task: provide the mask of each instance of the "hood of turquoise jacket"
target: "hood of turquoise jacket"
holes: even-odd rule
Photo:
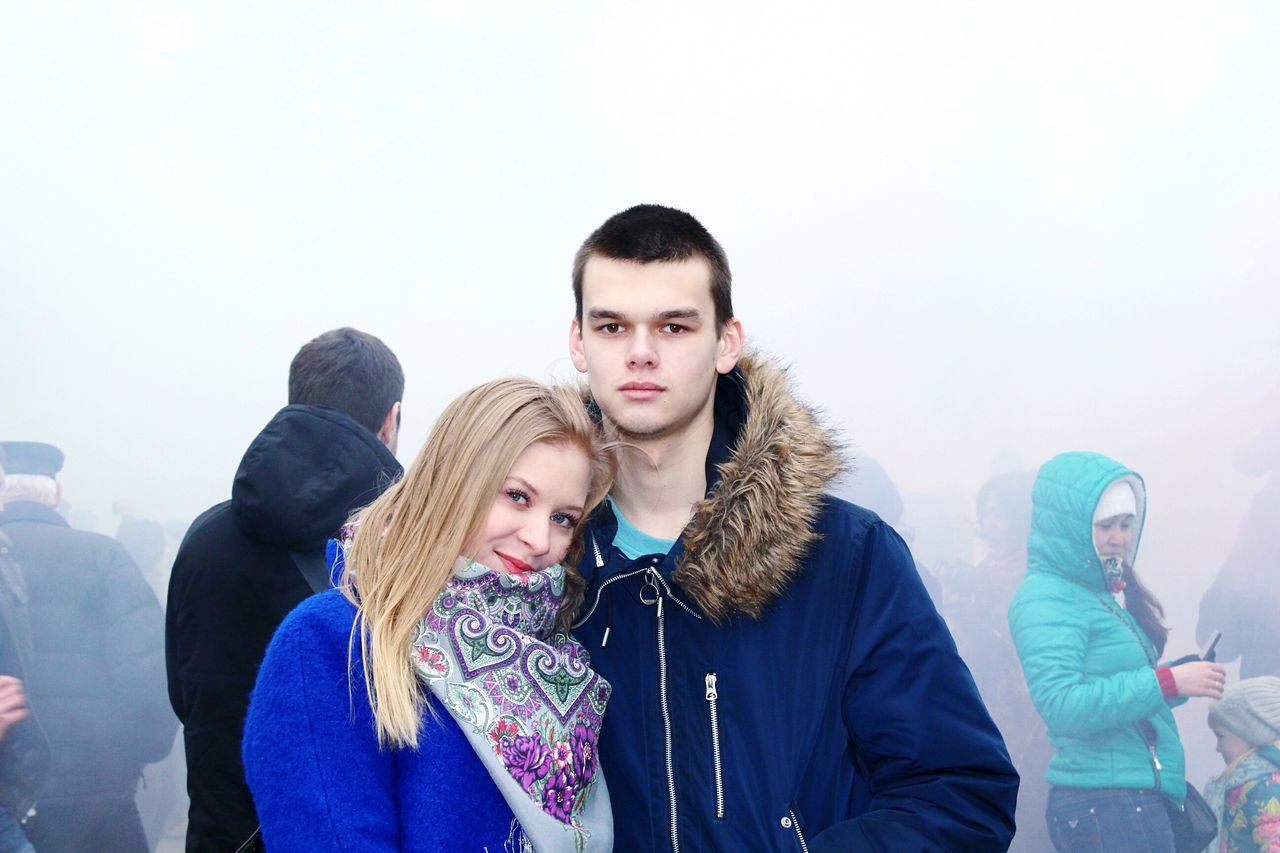
[[[1146,513],[1146,484],[1136,472],[1101,454],[1075,451],[1054,456],[1040,468],[1033,489],[1032,527],[1028,540],[1028,573],[1043,572],[1059,575],[1086,588],[1106,591],[1105,572],[1093,540],[1093,514],[1102,495],[1111,484],[1122,479],[1130,483],[1137,499],[1135,531],[1124,561],[1133,565]]]

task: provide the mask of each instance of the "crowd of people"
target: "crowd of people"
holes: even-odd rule
[[[883,469],[868,460],[847,480],[841,446],[770,358],[747,347],[724,250],[694,217],[671,208],[642,204],[611,217],[584,241],[574,260],[570,359],[587,380],[581,389],[503,378],[469,389],[445,408],[407,471],[396,460],[405,377],[396,355],[374,335],[341,327],[305,343],[289,366],[288,402],[248,445],[227,500],[203,512],[184,533],[164,587],[163,527],[126,516],[117,539],[71,528],[59,513],[62,452],[45,442],[0,441],[0,851],[147,851],[155,843],[137,793],[145,770],[186,773],[188,851],[1006,850],[1113,851],[1280,851],[1280,637],[1270,575],[1280,554],[1275,485],[1264,488],[1201,612],[1204,640],[1230,622],[1237,632],[1218,646],[1223,662],[1243,658],[1239,681],[1209,652],[1168,660],[1162,605],[1135,568],[1148,497],[1140,474],[1098,453],[1064,452],[1033,472],[1000,474],[978,491],[975,510],[986,555],[936,574],[917,564],[894,526],[903,503]],[[1225,768],[1211,780],[1189,785],[1174,706],[1205,698]],[[1272,470],[1265,448],[1249,457],[1253,469]],[[181,722],[181,754],[168,758]]]

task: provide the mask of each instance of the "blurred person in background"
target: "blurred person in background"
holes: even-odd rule
[[[378,337],[347,327],[321,334],[298,350],[289,367],[288,402],[249,445],[236,473],[230,498],[195,518],[177,554],[170,578],[165,624],[169,698],[184,727],[189,809],[186,848],[190,851],[234,851],[255,834],[258,823],[241,762],[240,748],[244,717],[256,674],[273,632],[289,612],[304,599],[330,585],[323,549],[354,510],[371,502],[402,473],[395,456],[405,378],[395,355]]]
[[[1222,635],[1217,648],[1219,661],[1228,662],[1241,658],[1240,677],[1247,678],[1262,675],[1280,676],[1280,592],[1276,579],[1280,574],[1280,477],[1280,419],[1252,441],[1239,448],[1236,455],[1236,470],[1250,476],[1268,476],[1267,482],[1256,496],[1242,523],[1235,544],[1212,585],[1201,600],[1196,640],[1203,646],[1219,631]]]
[[[1219,817],[1220,835],[1206,850],[1224,853],[1272,853],[1280,849],[1280,677],[1262,676],[1243,680],[1226,689],[1221,699],[1212,705],[1207,720],[1217,739],[1217,749],[1226,764],[1224,771],[1205,786],[1205,799]]]
[[[1024,674],[1055,751],[1046,773],[1051,787],[1046,814],[1051,841],[1058,851],[1174,851],[1174,835],[1167,804],[1180,808],[1186,795],[1184,752],[1171,708],[1189,697],[1221,697],[1226,671],[1216,663],[1194,661],[1170,667],[1158,663],[1168,636],[1160,604],[1135,575],[1134,562],[1146,512],[1146,486],[1138,474],[1099,453],[1071,452],[1054,457],[1041,467],[1034,484],[1027,574],[1010,605],[1009,622]]]
[[[1034,472],[1011,472],[993,476],[978,491],[975,502],[978,535],[988,550],[976,566],[962,564],[947,572],[945,616],[961,654],[972,673],[988,709],[1000,729],[1021,780],[1018,795],[1018,827],[1011,851],[1043,851],[1051,847],[1043,819],[1049,790],[1044,778],[1051,753],[1043,722],[1032,703],[1005,617],[1014,595],[1026,574],[1027,542],[1031,524],[1031,497]]]
[[[120,520],[115,538],[125,547],[139,567],[152,590],[162,599],[166,594],[173,552],[167,547],[166,528],[157,522],[136,517],[128,505],[118,501],[112,508]],[[182,749],[172,749],[164,760],[147,766],[144,771],[143,783],[136,800],[145,833],[152,847],[157,846],[177,808],[182,782],[185,778],[185,763]]]
[[[27,820],[26,833],[39,851],[144,851],[148,848],[134,800],[143,765],[163,759],[172,745],[177,724],[164,698],[163,619],[158,601],[125,549],[108,536],[72,529],[55,510],[61,489],[55,478],[63,464],[63,453],[52,445],[35,442],[3,442],[8,471],[0,494],[0,529],[12,543],[12,553],[26,581],[32,641],[32,663],[26,683],[29,702],[47,736],[52,762],[36,814]]]
[[[874,458],[864,454],[859,456],[849,473],[831,484],[831,494],[872,511],[901,534],[909,545],[913,539],[909,532],[899,526],[903,511],[903,502],[900,492],[881,464]],[[937,609],[942,613],[943,603],[942,587],[937,577],[917,559],[913,562],[918,573]]]
[[[23,681],[31,667],[32,643],[25,582],[20,569],[11,557],[11,542],[0,532],[0,853],[31,853],[34,849],[20,826],[34,814],[48,769],[49,761],[48,745],[43,733],[27,705]],[[0,490],[4,483],[4,451],[0,446]]]

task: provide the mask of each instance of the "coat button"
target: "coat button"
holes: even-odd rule
[[[782,827],[789,829],[792,827],[792,819],[788,816],[782,817],[780,822]]]

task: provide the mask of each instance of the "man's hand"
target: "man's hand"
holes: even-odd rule
[[[1170,671],[1174,678],[1178,694],[1185,697],[1206,697],[1219,700],[1222,696],[1226,677],[1225,668],[1219,664],[1203,661],[1195,661],[1172,667]]]
[[[30,714],[26,706],[26,699],[21,681],[13,676],[3,675],[0,679],[0,740],[2,740],[11,726],[25,718]]]

